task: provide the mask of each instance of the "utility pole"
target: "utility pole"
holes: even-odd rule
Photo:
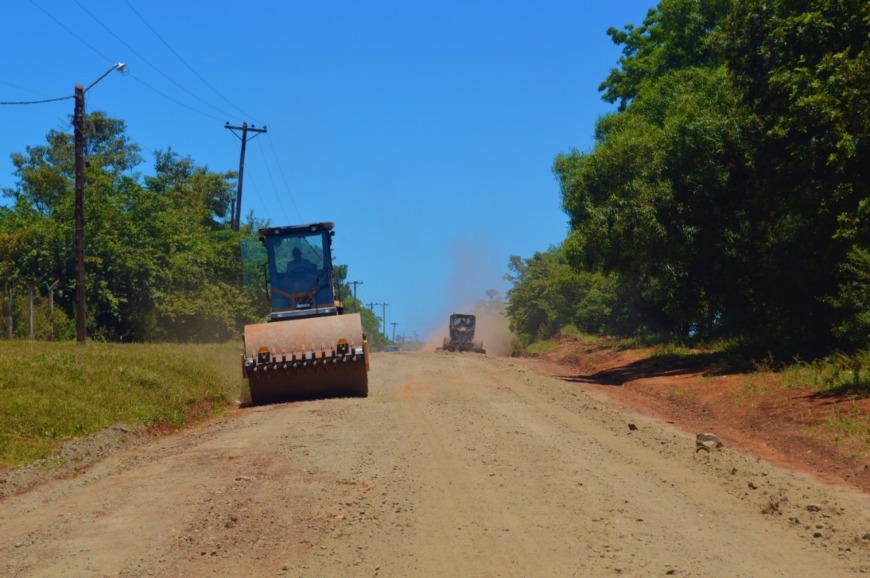
[[[49,285],[46,283],[47,288],[48,286],[49,300],[49,341],[53,341],[54,339],[53,320],[54,322],[53,314],[53,310],[54,292],[60,281],[56,279],[53,284]]]
[[[225,128],[235,131],[240,129],[243,134],[239,137],[241,141],[241,150],[238,176],[237,193],[231,217],[231,227],[233,231],[238,231],[240,226],[240,222],[242,194],[244,166],[246,147],[246,143],[248,139],[248,132],[257,133],[264,133],[268,131],[265,126],[259,129],[254,125],[248,126],[246,122],[242,122],[242,126],[232,126],[226,121]]]
[[[8,301],[7,334],[8,339],[12,339],[14,335],[14,305],[13,301],[14,293],[14,289],[12,285],[7,285],[6,287],[8,295]]]
[[[76,330],[78,343],[83,345],[86,341],[86,315],[85,270],[84,205],[84,193],[85,175],[83,122],[85,105],[84,96],[86,92],[113,71],[117,70],[122,74],[127,74],[127,66],[122,62],[117,62],[102,75],[84,89],[81,84],[75,84],[73,124],[74,128],[74,165],[75,169],[74,192],[74,241],[76,288]]]
[[[399,324],[396,322],[391,322],[392,328],[393,328],[392,333],[392,341],[396,342],[395,341],[395,338],[396,326]]]
[[[75,224],[74,241],[76,289],[76,331],[78,344],[84,344],[86,340],[86,321],[85,268],[84,249],[85,245],[84,232],[84,158],[83,153],[84,145],[83,126],[84,104],[84,92],[82,84],[76,84],[74,96],[75,100],[73,124],[74,124],[74,145],[75,167],[74,196],[74,220]]]
[[[372,302],[367,304],[367,306],[374,314],[374,308],[376,305],[380,305],[381,304],[377,303]]]
[[[29,288],[29,337],[32,341],[34,338],[35,327],[34,308],[34,286],[31,284]]]
[[[348,285],[352,285],[353,287],[353,296],[356,301],[356,292],[357,286],[363,284],[363,282],[361,281],[350,281],[352,282],[347,282]]]
[[[390,304],[386,303],[381,303],[382,307],[383,317],[383,328],[384,326],[383,333],[386,338],[386,307]]]
[[[356,296],[356,290],[357,286],[364,283],[361,281],[350,281],[345,284],[353,286],[353,312],[360,312],[360,304]]]
[[[374,306],[383,306],[382,310],[383,332],[384,337],[386,338],[386,323],[385,310],[389,303],[369,303],[368,305],[369,309],[374,310]]]

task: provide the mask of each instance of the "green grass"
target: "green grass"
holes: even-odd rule
[[[535,356],[544,354],[557,348],[559,344],[554,341],[544,340],[546,341],[537,341],[530,344],[525,348],[525,353]]]
[[[573,325],[569,325],[561,329],[559,333],[560,336],[572,336],[575,340],[585,344],[597,345],[606,342],[606,339],[599,336],[582,332]]]
[[[854,403],[853,398],[852,406],[844,409],[834,408],[823,423],[805,425],[804,430],[810,432],[816,431],[818,435],[823,436],[837,444],[847,443],[851,449],[850,457],[854,459],[863,458],[870,449],[870,417],[862,412]]]
[[[693,400],[697,397],[697,393],[691,390],[680,388],[676,388],[671,391],[669,397],[674,400]]]
[[[767,391],[767,387],[763,384],[751,381],[745,382],[742,387],[742,391],[745,396],[759,395],[763,394]]]
[[[797,361],[785,369],[783,373],[783,384],[787,386],[810,388],[828,395],[852,395],[860,397],[870,397],[870,349],[850,355],[837,354],[811,362]]]
[[[177,427],[195,419],[219,412],[240,395],[242,381],[239,363],[240,345],[112,344],[90,342],[84,345],[71,342],[56,343],[0,340],[0,465],[14,466],[49,456],[68,438],[89,435],[114,424],[124,424],[132,428],[161,425]]]
[[[656,358],[670,358],[675,359],[686,358],[690,358],[698,354],[698,351],[682,345],[674,343],[667,343],[653,346],[651,353],[651,357]]]
[[[841,433],[843,436],[863,439],[866,445],[870,437],[870,419],[859,411],[846,411],[835,409],[826,421],[826,425],[831,429]]]

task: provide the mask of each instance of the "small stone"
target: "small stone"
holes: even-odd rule
[[[702,450],[709,451],[713,449],[717,449],[723,447],[724,445],[716,435],[709,433],[698,433],[696,437],[696,452]]]

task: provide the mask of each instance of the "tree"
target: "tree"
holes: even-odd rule
[[[619,104],[619,110],[597,122],[595,147],[586,154],[575,150],[557,157],[553,167],[561,185],[564,206],[572,228],[562,248],[568,263],[579,273],[601,273],[615,282],[609,326],[668,333],[679,338],[722,337],[749,341],[765,352],[817,354],[837,345],[859,346],[845,335],[863,334],[847,317],[866,306],[865,258],[870,232],[866,211],[868,191],[867,115],[870,93],[867,47],[869,21],[864,2],[752,0],[736,2],[663,0],[640,26],[608,31],[615,43],[625,46],[618,66],[600,86],[605,100]]]
[[[622,112],[637,95],[643,82],[653,80],[670,71],[700,66],[715,66],[720,58],[711,32],[718,27],[731,8],[732,2],[728,0],[662,0],[657,7],[650,10],[641,26],[626,25],[622,31],[612,27],[606,31],[614,43],[622,46],[623,55],[619,60],[619,67],[612,69],[606,80],[599,87],[605,101],[618,104]]]
[[[171,150],[155,152],[155,175],[144,179],[144,187],[130,200],[130,213],[137,215],[135,227],[137,242],[133,250],[142,262],[139,282],[150,289],[137,297],[135,308],[140,314],[133,316],[144,324],[139,331],[155,339],[218,341],[237,337],[243,325],[264,315],[262,293],[252,284],[246,284],[241,253],[247,230],[236,233],[229,230],[223,221],[228,214],[234,184],[235,172],[215,173],[196,165],[190,157],[182,157]]]
[[[517,256],[511,256],[508,266],[510,273],[504,278],[514,284],[507,294],[508,303],[504,311],[510,322],[510,330],[518,336],[520,343],[549,338],[558,333],[561,328],[572,324],[591,333],[606,331],[614,296],[605,276],[592,273],[579,272],[569,264],[561,247],[551,247],[547,252],[535,254],[532,258],[524,260]]]
[[[34,277],[61,279],[63,289],[57,293],[58,305],[72,311],[73,290],[67,290],[73,279],[73,192],[75,176],[73,153],[73,135],[52,129],[47,136],[47,144],[28,148],[25,154],[16,153],[11,156],[19,186],[4,191],[5,195],[14,199],[15,224],[11,225],[19,230],[29,229],[34,233],[28,249]],[[132,183],[128,174],[141,160],[138,147],[127,138],[123,121],[112,119],[97,111],[86,116],[83,125],[86,140],[85,155],[86,159],[85,222],[87,244],[86,261],[90,324],[99,328],[110,319],[117,321],[122,297],[116,294],[107,279],[124,278],[117,271],[103,272],[100,268],[115,260],[106,261],[103,241],[110,239],[111,235],[100,235],[104,231],[125,231],[124,222],[111,217],[117,207],[110,192]],[[102,223],[110,223],[109,227],[103,229]]]
[[[126,137],[124,123],[96,111],[85,119],[87,163],[85,197],[86,260],[89,327],[92,338],[118,340],[222,340],[238,337],[243,324],[261,315],[262,300],[244,280],[239,248],[247,232],[232,233],[224,223],[234,188],[235,172],[215,173],[170,150],[156,152],[154,174],[141,180],[132,170],[141,162],[137,146]],[[15,257],[17,276],[28,270],[35,279],[60,279],[59,306],[72,311],[72,293],[66,290],[73,278],[72,253],[72,193],[74,176],[71,135],[51,130],[46,145],[27,148],[27,153],[13,155],[19,186],[4,193],[15,200],[14,208],[2,218],[3,232],[28,235],[25,247]]]
[[[870,223],[860,217],[861,206],[870,195],[870,156],[867,111],[870,107],[870,55],[867,48],[870,29],[866,2],[858,0],[818,0],[801,3],[765,0],[745,0],[736,6],[723,31],[724,54],[749,115],[741,126],[754,146],[749,161],[752,197],[747,201],[756,274],[753,280],[755,306],[763,326],[774,330],[771,338],[785,341],[812,354],[830,347],[831,328],[845,309],[831,310],[833,296],[840,294],[841,272],[854,265],[854,258],[870,246]]]
[[[694,67],[671,71],[643,82],[627,110],[602,118],[596,126],[596,146],[589,154],[576,151],[556,157],[553,169],[561,184],[563,204],[572,228],[564,247],[569,262],[579,270],[615,276],[619,306],[612,311],[622,319],[611,327],[671,333],[678,337],[716,332],[728,303],[741,301],[723,290],[722,278],[738,273],[740,264],[735,262],[744,225],[739,207],[739,171],[732,170],[744,163],[743,141],[736,120],[741,114],[725,69]]]

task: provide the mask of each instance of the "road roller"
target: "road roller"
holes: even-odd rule
[[[244,330],[243,375],[248,381],[252,404],[256,405],[279,402],[334,397],[367,397],[368,391],[369,349],[359,313],[345,314],[338,293],[334,277],[331,247],[335,223],[321,222],[312,224],[262,228],[258,230],[260,245],[265,248],[265,274],[271,307],[268,322],[247,325]]]

